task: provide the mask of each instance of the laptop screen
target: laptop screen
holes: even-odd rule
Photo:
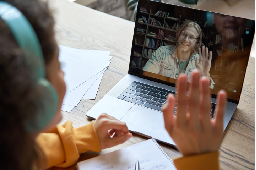
[[[202,76],[207,76],[210,81],[210,86],[213,97],[215,97],[219,90],[223,89],[228,93],[228,98],[233,101],[238,102],[242,89],[245,73],[249,58],[255,30],[255,21],[232,16],[173,5],[145,0],[140,0],[137,9],[133,41],[132,45],[129,69],[129,73],[135,75],[162,83],[174,85],[179,74],[183,73],[188,76],[188,83],[190,80],[190,75],[192,70],[196,69],[200,70]]]

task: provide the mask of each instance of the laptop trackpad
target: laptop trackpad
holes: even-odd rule
[[[151,136],[151,137],[163,142],[175,145],[175,144],[165,129],[164,125],[164,121],[162,112],[157,111],[143,107],[138,105],[134,105],[125,115],[121,120],[122,122],[126,122],[127,125],[130,131],[138,132],[147,136]]]
[[[116,97],[108,96],[110,95],[105,95],[97,104],[88,111],[86,115],[93,118],[97,119],[101,113],[106,113],[114,117],[119,120],[127,113],[127,111],[135,104],[127,102],[123,100],[117,99]]]

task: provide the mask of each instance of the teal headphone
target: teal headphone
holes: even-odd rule
[[[31,68],[32,72],[32,78],[36,79],[38,87],[42,92],[43,96],[36,101],[37,107],[37,111],[36,116],[25,122],[25,126],[28,132],[35,132],[41,130],[48,125],[55,115],[58,107],[58,96],[54,87],[45,78],[44,60],[42,52],[41,47],[36,34],[33,29],[31,25],[26,18],[18,9],[6,2],[0,1],[0,16],[3,21],[7,24],[18,44],[25,54],[24,56],[27,63]]]

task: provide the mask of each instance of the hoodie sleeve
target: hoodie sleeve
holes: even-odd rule
[[[207,153],[194,155],[188,156],[184,156],[177,158],[173,160],[176,168],[178,169],[176,170],[207,170],[218,170],[220,169],[219,164],[219,151],[217,151],[215,152]]]
[[[76,163],[80,156],[80,154],[88,151],[99,152],[101,151],[101,149],[98,137],[96,131],[94,127],[94,121],[84,126],[77,128],[73,128],[71,121],[67,121],[64,125],[58,125],[52,130],[48,132],[44,133],[40,133],[36,139],[45,156],[47,163],[47,168],[54,166],[61,167],[67,167],[72,165]]]

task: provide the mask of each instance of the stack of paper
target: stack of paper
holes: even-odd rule
[[[173,160],[169,158],[169,157],[157,143],[154,139],[149,139],[149,140],[139,143],[130,146],[107,154],[101,155],[97,157],[79,162],[77,166],[79,170],[135,170],[135,164],[138,159],[139,165],[141,170],[176,170],[176,169],[173,163]]]
[[[59,59],[61,63],[61,67],[65,74],[64,79],[66,83],[67,88],[65,97],[63,102],[62,109],[63,111],[67,111],[69,112],[79,103],[81,99],[95,99],[96,97],[99,86],[105,70],[106,70],[110,63],[111,55],[109,57],[110,51],[87,50],[77,49],[67,47],[60,45],[59,48],[60,52],[59,53]]]

